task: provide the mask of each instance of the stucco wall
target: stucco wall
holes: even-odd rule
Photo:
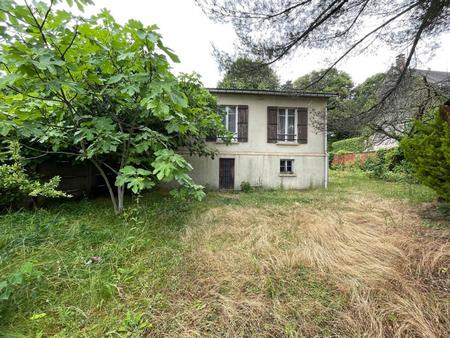
[[[276,188],[280,187],[297,189],[321,186],[325,184],[325,169],[326,157],[324,141],[324,134],[313,120],[323,119],[323,115],[326,105],[326,99],[313,97],[287,97],[234,94],[219,94],[218,103],[224,105],[248,105],[248,142],[228,145],[209,141],[209,145],[219,150],[219,155],[213,160],[205,158],[192,157],[185,155],[194,168],[191,175],[197,183],[215,189],[219,188],[219,158],[235,158],[235,189],[239,190],[241,181],[246,181],[252,184],[270,188]],[[308,144],[281,144],[267,143],[267,106],[296,107],[308,107]],[[294,159],[294,176],[280,176],[280,159]]]

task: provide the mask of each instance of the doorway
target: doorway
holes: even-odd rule
[[[235,159],[222,158],[220,159],[219,160],[219,188],[225,190],[233,190],[234,188],[234,169]]]

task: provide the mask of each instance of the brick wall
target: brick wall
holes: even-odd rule
[[[357,159],[359,160],[359,164],[363,164],[370,156],[373,156],[377,153],[374,151],[368,151],[370,152],[355,153],[343,154],[339,155],[335,154],[333,157],[331,165],[333,167],[341,165],[346,165],[355,164],[355,163]]]

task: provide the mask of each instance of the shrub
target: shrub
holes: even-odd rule
[[[249,182],[245,181],[243,181],[242,183],[241,181],[240,188],[241,186],[241,191],[247,193],[252,191],[253,189],[253,188]]]
[[[407,159],[411,164],[414,174],[421,183],[436,191],[445,200],[450,201],[450,126],[443,118],[443,111],[435,110],[430,113],[433,118],[428,122],[417,121],[414,127],[414,133],[410,136],[402,140],[401,145]]]
[[[29,177],[24,167],[22,159],[20,155],[20,149],[17,143],[10,143],[8,151],[1,155],[6,155],[6,159],[0,159],[0,208],[16,206],[27,198],[44,197],[52,198],[59,197],[67,197],[68,195],[61,191],[57,190],[59,184],[60,178],[56,176],[47,182],[43,183],[38,180],[34,180]]]
[[[355,138],[351,138],[338,141],[332,143],[331,147],[331,151],[334,155],[335,154],[358,153],[364,151],[366,147],[365,144],[365,138],[361,137],[353,137]]]
[[[389,181],[400,181],[412,183],[416,182],[412,174],[411,164],[406,160],[403,152],[401,148],[394,148],[386,150],[384,149],[377,151],[375,156],[369,156],[367,160],[362,164],[360,165],[361,169],[367,172],[372,177]]]

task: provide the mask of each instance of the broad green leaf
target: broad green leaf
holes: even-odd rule
[[[118,75],[114,75],[108,79],[107,84],[113,84],[118,82],[122,80],[125,76],[124,74],[116,74]]]
[[[97,15],[81,20],[62,8],[50,13],[44,26],[51,42],[51,48],[45,44],[27,8],[14,0],[8,1],[0,0],[0,6],[6,6],[5,12],[0,10],[1,28],[8,24],[8,29],[1,32],[0,59],[2,69],[7,67],[12,74],[0,74],[0,136],[8,141],[17,138],[22,142],[38,147],[43,153],[59,152],[58,156],[63,160],[69,162],[95,159],[103,168],[113,167],[124,160],[126,165],[116,177],[116,185],[128,187],[134,193],[151,188],[159,178],[163,181],[178,180],[187,186],[190,180],[182,175],[190,170],[190,165],[174,150],[184,146],[195,155],[212,156],[215,151],[205,146],[204,137],[210,132],[220,135],[224,134],[220,118],[215,118],[214,99],[203,87],[198,76],[182,74],[177,78],[171,71],[170,60],[178,62],[176,55],[164,45],[156,26],[147,26],[135,20],[131,20],[124,25],[117,23],[108,11],[102,11]],[[42,196],[45,186],[24,178],[22,187],[28,196]],[[29,3],[39,20],[48,7],[48,2],[30,1]],[[91,0],[67,0],[68,7],[75,5],[82,7]],[[21,21],[4,13],[13,10]],[[56,185],[51,194],[49,189],[46,194],[56,196]],[[73,40],[75,26],[78,33]],[[49,184],[58,184],[52,179]],[[65,152],[75,154],[65,156]]]
[[[134,167],[130,166],[125,166],[125,167],[121,169],[121,173],[125,175],[132,175],[136,174],[136,169]]]

